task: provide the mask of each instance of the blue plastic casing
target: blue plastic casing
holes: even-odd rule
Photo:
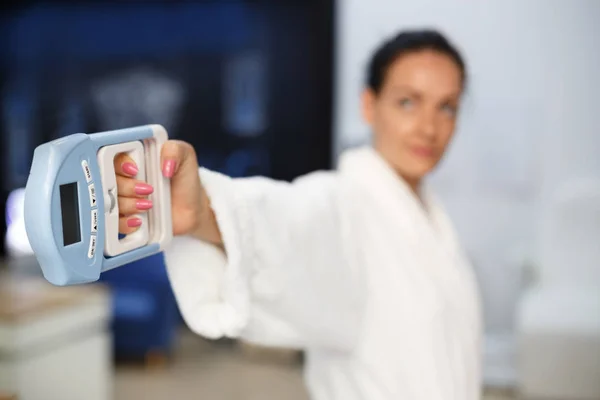
[[[67,136],[38,146],[35,150],[25,193],[25,225],[28,238],[45,278],[54,285],[61,286],[93,282],[98,280],[101,273],[111,269],[160,252],[160,244],[153,243],[113,257],[104,257],[105,239],[105,199],[97,156],[98,150],[104,146],[134,141],[142,141],[153,137],[152,125],[124,129],[90,134],[79,133]],[[63,238],[63,221],[60,186],[72,183],[76,184],[78,218],[80,239],[75,243],[65,245]],[[97,226],[93,226],[92,221],[93,214],[97,215]]]

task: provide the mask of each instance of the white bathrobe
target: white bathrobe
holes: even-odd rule
[[[337,171],[312,173],[290,183],[261,178],[233,179],[201,168],[200,175],[210,197],[222,234],[227,256],[213,246],[188,237],[177,237],[165,253],[168,272],[185,321],[195,332],[208,338],[233,337],[265,345],[299,348],[306,350],[305,380],[313,400],[476,400],[480,394],[480,311],[474,276],[462,252],[447,216],[430,194],[424,194],[425,207],[380,156],[369,147],[346,151]]]

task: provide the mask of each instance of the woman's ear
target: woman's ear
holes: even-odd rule
[[[363,90],[361,97],[361,109],[363,118],[367,124],[372,125],[374,117],[376,96],[372,89],[367,88]]]

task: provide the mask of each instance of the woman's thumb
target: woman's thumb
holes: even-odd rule
[[[179,166],[181,165],[183,156],[182,154],[181,147],[176,141],[167,141],[163,146],[161,152],[161,158],[162,172],[164,176],[168,178],[172,178],[175,174]]]
[[[168,178],[172,178],[186,161],[186,159],[190,157],[189,145],[184,142],[176,140],[168,140],[163,146],[161,152],[161,162],[163,175]]]

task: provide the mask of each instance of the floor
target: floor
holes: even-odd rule
[[[268,399],[309,400],[302,381],[300,365],[285,355],[272,354],[262,355],[251,354],[244,348],[225,342],[214,343],[206,341],[188,332],[183,332],[178,343],[176,354],[166,365],[146,366],[134,363],[118,364],[116,377],[115,400],[186,400],[199,399],[222,400],[264,400]],[[508,396],[499,393],[486,395],[485,400],[510,400]]]
[[[239,348],[234,345],[226,343],[213,344],[190,334],[184,334],[181,338],[176,355],[166,366],[145,367],[135,364],[118,364],[116,377],[115,400],[172,400],[204,399],[217,400],[261,400],[270,399],[308,400],[301,377],[299,366],[290,363],[260,362],[244,357]]]

